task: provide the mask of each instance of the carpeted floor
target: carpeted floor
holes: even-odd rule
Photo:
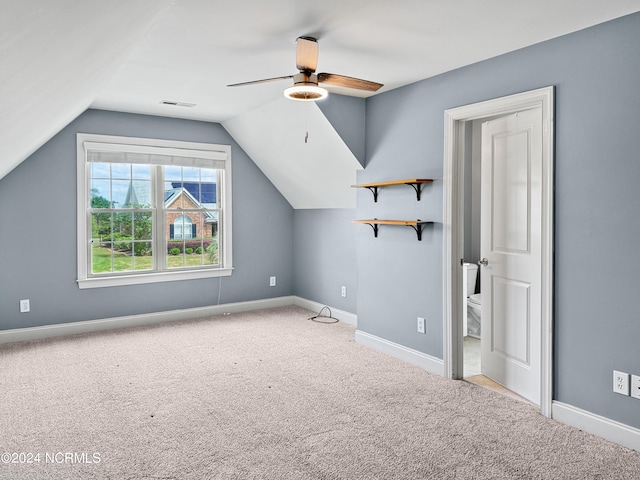
[[[313,313],[294,306],[176,323],[0,346],[0,479],[35,479],[296,479],[639,479],[640,454],[541,416],[533,406],[465,382],[446,379],[354,343],[354,328],[344,324],[318,324],[307,319]]]

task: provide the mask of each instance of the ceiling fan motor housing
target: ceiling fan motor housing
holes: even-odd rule
[[[302,72],[293,76],[294,84],[293,86],[285,90],[285,96],[294,100],[309,101],[318,100],[327,96],[326,90],[318,86],[317,74]]]
[[[294,75],[293,80],[294,85],[305,85],[309,84],[313,85],[317,85],[318,83],[317,75],[314,73],[301,72]]]

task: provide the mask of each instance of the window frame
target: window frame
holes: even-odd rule
[[[77,281],[79,289],[155,283],[227,276],[232,275],[232,209],[231,146],[226,145],[94,134],[77,133]],[[185,157],[185,151],[197,158],[214,158],[218,164],[222,161],[225,168],[219,168],[217,191],[217,198],[219,213],[218,237],[219,241],[219,265],[211,266],[186,267],[178,270],[129,271],[115,274],[90,275],[91,228],[90,163],[86,157],[90,143],[112,144],[114,148],[147,153],[161,153],[165,155],[180,154]],[[154,221],[154,252],[162,252],[161,246],[166,240],[158,236],[157,232],[164,232],[164,207],[156,202],[153,215]],[[158,267],[155,260],[154,269]],[[156,190],[156,198],[160,198]]]

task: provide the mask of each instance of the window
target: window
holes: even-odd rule
[[[175,219],[173,224],[170,228],[170,239],[186,239],[195,238],[197,235],[197,225],[193,224],[191,220],[188,216],[181,215]]]
[[[78,134],[78,281],[80,288],[87,288],[211,277],[231,274],[231,165],[230,146],[84,134]]]

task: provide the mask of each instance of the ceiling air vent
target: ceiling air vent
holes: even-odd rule
[[[165,105],[175,106],[192,108],[196,106],[196,104],[192,103],[173,101],[164,100],[160,102],[160,104]]]

